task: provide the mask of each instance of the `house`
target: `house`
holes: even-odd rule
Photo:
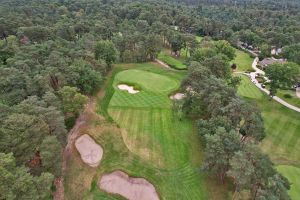
[[[282,53],[282,48],[272,47],[271,51],[271,55],[278,55]]]
[[[260,60],[258,64],[262,67],[263,70],[268,66],[272,64],[278,63],[281,64],[286,63],[286,59],[276,59],[272,57],[270,58],[266,58],[261,61]]]

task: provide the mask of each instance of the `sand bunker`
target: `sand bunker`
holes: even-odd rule
[[[102,158],[103,152],[103,150],[100,145],[99,145],[88,135],[86,134],[81,136],[76,140],[75,145],[81,156],[82,161],[92,167],[96,167],[99,165]]]
[[[141,178],[131,178],[125,173],[121,171],[115,171],[109,174],[105,175],[104,175],[100,178],[98,182],[98,186],[103,190],[109,193],[117,194],[122,196],[129,200],[159,200],[159,197],[156,191],[154,186],[145,179]]]
[[[177,93],[174,95],[170,96],[170,99],[175,100],[180,100],[184,98],[185,96],[185,94],[181,93]]]
[[[118,85],[118,88],[121,90],[126,90],[129,92],[127,93],[134,94],[141,92],[139,91],[134,89],[134,87],[126,85],[127,84],[122,84]]]

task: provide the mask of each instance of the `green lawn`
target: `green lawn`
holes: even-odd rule
[[[237,64],[237,71],[243,71],[252,70],[253,57],[252,59],[249,54],[244,52],[245,51],[242,51],[238,49],[236,49],[236,55],[235,59],[230,63],[234,63]]]
[[[167,95],[178,89],[181,81],[188,72],[169,70],[155,63],[137,63],[135,64],[117,64],[105,83],[105,89],[98,94],[97,101],[97,111],[100,115],[93,113],[88,113],[85,125],[79,129],[80,134],[89,134],[99,144],[103,147],[104,153],[99,167],[92,168],[83,163],[78,152],[74,149],[73,153],[66,158],[67,167],[64,177],[64,185],[65,199],[79,200],[83,199],[106,200],[125,200],[122,197],[106,193],[98,188],[97,182],[102,175],[117,170],[121,170],[134,177],[144,177],[155,186],[162,200],[204,200],[208,199],[221,200],[231,199],[231,186],[221,184],[200,170],[202,162],[202,148],[200,139],[194,126],[190,120],[186,119],[179,120],[176,114],[172,112],[172,102]],[[127,81],[142,88],[141,92],[133,95],[120,90],[116,86]],[[153,77],[155,81],[149,80],[148,77]]]
[[[288,103],[298,107],[300,107],[300,97],[299,99],[296,95],[296,91],[294,90],[284,90],[280,89],[279,91],[278,89],[276,96],[277,96],[288,102]],[[291,95],[291,98],[287,98],[283,95],[287,94]]]
[[[263,94],[250,80],[247,76],[243,75],[241,76],[242,80],[242,84],[239,86],[238,90],[238,94],[245,97],[255,99],[259,99],[263,98]]]
[[[273,161],[276,165],[287,165],[287,168],[293,166],[291,165],[300,167],[300,114],[285,107],[273,100],[269,102],[269,97],[261,92],[254,84],[252,84],[249,78],[243,75],[242,76],[242,81],[241,85],[238,90],[238,94],[245,97],[249,100],[257,103],[262,111],[266,132],[266,137],[263,141],[261,145],[262,150],[270,156]],[[300,198],[299,192],[299,186],[296,191],[294,186],[291,192],[292,197],[296,200]],[[299,170],[297,173],[293,174],[294,178],[300,181],[300,175]],[[287,177],[288,179],[290,175],[288,173]],[[284,171],[283,169],[283,174],[286,175]]]
[[[262,147],[264,151],[270,155],[270,156],[276,164],[295,164],[300,166],[300,130],[300,114],[285,107],[273,100],[269,102],[269,97],[265,94],[260,91],[254,84],[252,84],[249,78],[243,75],[242,76],[242,81],[241,85],[238,90],[238,94],[245,97],[249,100],[256,102],[262,111],[262,113],[265,125],[267,136],[262,143]]]
[[[294,200],[295,200],[299,199],[300,195],[300,178],[299,180],[300,174],[300,168],[299,168],[292,166],[281,165],[277,167],[278,171],[284,175],[284,176],[288,178],[288,179],[292,185],[291,184],[291,189],[289,192],[290,197]]]
[[[181,70],[186,69],[187,67],[185,63],[188,58],[190,57],[190,53],[189,53],[188,49],[182,48],[180,52],[180,57],[177,58],[171,55],[169,49],[164,49],[159,53],[158,58],[160,60],[164,62],[170,66],[170,67]],[[194,36],[196,37],[196,41],[201,42],[203,38],[204,37],[199,36]]]
[[[138,64],[121,64],[116,67],[126,69],[126,70],[116,73],[111,89],[115,90],[108,106],[108,113],[121,129],[119,134],[112,133],[102,134],[96,131],[91,134],[99,143],[104,145],[104,157],[99,168],[99,173],[110,172],[115,169],[119,169],[123,170],[132,176],[143,177],[153,183],[162,199],[194,200],[209,199],[211,188],[205,184],[205,175],[199,171],[202,157],[200,143],[198,136],[193,130],[192,122],[186,119],[180,120],[172,111],[172,103],[168,96],[173,91],[177,90],[184,74],[183,72],[175,72],[161,68],[151,62],[144,65]],[[92,199],[122,199],[116,196],[107,194],[94,186],[88,196]],[[141,92],[136,94],[129,94],[128,92],[117,89],[117,84],[126,82],[129,82],[142,88]],[[214,193],[219,193],[215,189]],[[224,199],[223,195],[220,199]]]
[[[184,64],[186,53],[185,55],[185,51],[181,52],[183,53],[181,57],[179,58],[175,58],[174,56],[170,55],[170,50],[166,49],[164,49],[159,53],[158,58],[158,59],[164,62],[170,66],[170,67],[181,70],[185,69],[188,67]]]
[[[142,91],[147,91],[161,93],[167,93],[173,91],[179,87],[179,83],[178,81],[156,73],[146,72],[142,70],[130,69],[132,70],[126,70],[119,73],[115,76],[115,83],[131,83],[131,82],[136,84],[140,87]]]
[[[180,120],[172,111],[172,103],[168,96],[172,92],[178,89],[179,84],[186,73],[185,71],[170,71],[154,63],[146,63],[142,64],[117,64],[106,86],[105,97],[99,98],[98,107],[98,112],[102,114],[106,108],[109,114],[116,123],[110,123],[100,117],[94,116],[80,132],[89,134],[103,147],[104,153],[100,166],[94,169],[83,164],[77,152],[67,162],[69,167],[65,175],[65,195],[66,199],[122,200],[120,196],[112,195],[98,189],[96,183],[103,174],[117,170],[121,170],[135,177],[144,177],[156,187],[161,199],[184,200],[229,199],[229,194],[225,187],[216,184],[200,170],[202,159],[201,143],[191,121],[184,119]],[[130,94],[117,88],[117,83],[123,83],[129,81],[133,84],[140,86],[143,90],[137,94]],[[152,77],[155,81],[148,79]],[[105,103],[110,99],[109,104]]]

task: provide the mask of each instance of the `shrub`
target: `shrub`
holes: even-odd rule
[[[283,94],[284,98],[292,98],[292,95],[290,94],[284,94],[284,96]]]

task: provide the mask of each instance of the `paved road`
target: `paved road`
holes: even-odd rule
[[[252,68],[256,71],[249,74],[247,74],[251,80],[252,82],[256,86],[262,91],[269,95],[270,91],[262,87],[260,83],[259,84],[255,77],[258,74],[265,74],[265,72],[257,68],[258,58],[255,58],[252,64]],[[300,113],[300,108],[290,104],[287,102],[276,96],[274,96],[273,99],[283,105],[295,111]],[[297,96],[299,92],[300,93],[300,89],[297,88]],[[298,95],[300,96],[300,94]]]
[[[299,99],[300,97],[300,87],[297,87],[296,90],[296,95]]]

